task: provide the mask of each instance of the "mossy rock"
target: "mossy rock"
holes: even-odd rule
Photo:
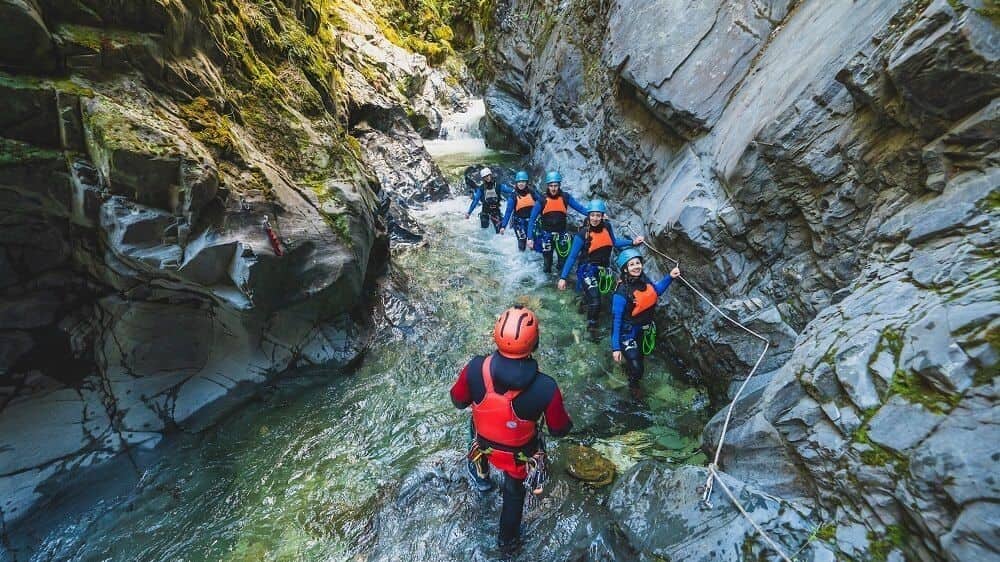
[[[567,450],[567,471],[570,475],[595,487],[601,487],[609,484],[613,481],[615,474],[615,465],[609,460],[592,448],[581,445],[575,445]]]

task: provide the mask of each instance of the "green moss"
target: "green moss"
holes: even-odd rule
[[[115,49],[131,45],[139,45],[151,43],[151,36],[148,34],[121,29],[102,28],[71,24],[62,24],[55,30],[55,34],[61,37],[66,41],[79,45],[96,52],[109,48]]]
[[[883,562],[887,559],[890,552],[894,549],[901,549],[906,545],[908,538],[906,531],[899,525],[888,525],[884,536],[878,536],[870,530],[868,534],[869,546],[869,554],[873,562]]]
[[[836,535],[837,525],[832,523],[826,523],[817,527],[814,532],[817,539],[829,542],[834,540]]]
[[[917,403],[922,405],[932,412],[942,414],[949,412],[955,407],[960,400],[960,395],[942,392],[928,382],[922,377],[903,369],[896,369],[889,389],[890,394],[897,395],[912,403]]]
[[[982,8],[974,10],[979,14],[989,19],[995,26],[1000,27],[1000,0],[985,0]]]
[[[885,466],[891,463],[899,474],[901,474],[909,470],[909,460],[902,455],[886,449],[871,441],[868,435],[868,425],[867,421],[873,414],[866,413],[865,423],[862,423],[852,436],[854,442],[866,445],[869,449],[860,453],[860,458],[863,463],[870,466]]]
[[[76,83],[71,79],[53,79],[21,75],[15,76],[0,72],[0,86],[15,89],[46,90],[54,90],[58,92],[83,97],[93,97],[95,93],[91,89]]]
[[[1000,194],[995,190],[988,194],[986,198],[983,200],[983,204],[986,210],[995,211],[1000,210]],[[997,10],[1000,11],[1000,8]]]
[[[22,164],[46,160],[59,159],[63,157],[60,151],[42,148],[26,143],[0,137],[0,166],[5,166],[17,164]]]
[[[224,155],[235,155],[238,151],[236,142],[232,130],[232,123],[228,117],[219,115],[204,97],[199,97],[186,104],[180,106],[181,116],[187,123],[195,138]]]

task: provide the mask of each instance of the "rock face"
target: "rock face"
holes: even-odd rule
[[[292,367],[322,365],[335,370],[353,363],[367,344],[369,331],[362,308],[373,279],[386,267],[388,236],[378,200],[435,197],[444,183],[423,147],[410,115],[429,115],[426,134],[433,134],[433,117],[463,105],[466,96],[420,55],[390,43],[379,30],[372,6],[325,2],[209,2],[12,0],[0,2],[0,180],[0,440],[0,528],[14,521],[43,499],[44,482],[137,448],[153,448],[169,430],[197,430],[249,396],[255,386]],[[382,169],[404,169],[406,173],[383,175]]]
[[[998,116],[1000,37],[993,9],[980,2],[659,1],[638,4],[621,0],[561,3],[559,7],[512,0],[499,16],[493,83],[485,99],[494,128],[531,147],[536,167],[561,170],[574,196],[601,196],[618,203],[611,217],[649,235],[651,242],[679,260],[686,276],[726,310],[772,341],[759,376],[737,404],[720,461],[727,473],[762,491],[805,506],[827,549],[814,559],[984,560],[1000,554],[1000,538],[988,522],[1000,519],[995,482],[1000,434],[996,425],[1000,283],[997,278]],[[691,375],[714,387],[721,403],[732,381],[746,375],[761,346],[727,323],[684,287],[673,287],[662,323],[673,326],[667,346]],[[724,411],[706,429],[703,446],[713,454]],[[636,548],[651,555],[671,555],[669,545],[649,545],[636,533]],[[663,522],[680,507],[665,506],[636,517]],[[725,544],[717,559],[748,559],[750,552]]]

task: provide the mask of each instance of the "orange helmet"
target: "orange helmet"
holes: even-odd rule
[[[516,305],[501,313],[494,326],[494,339],[501,355],[511,358],[525,358],[537,347],[538,339],[538,320],[532,311],[520,305]]]

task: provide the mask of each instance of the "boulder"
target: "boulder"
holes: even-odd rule
[[[55,45],[43,20],[41,10],[36,0],[1,0],[0,5],[0,21],[5,22],[5,31],[0,39],[0,68],[4,68],[40,74],[53,73],[58,67]]]

